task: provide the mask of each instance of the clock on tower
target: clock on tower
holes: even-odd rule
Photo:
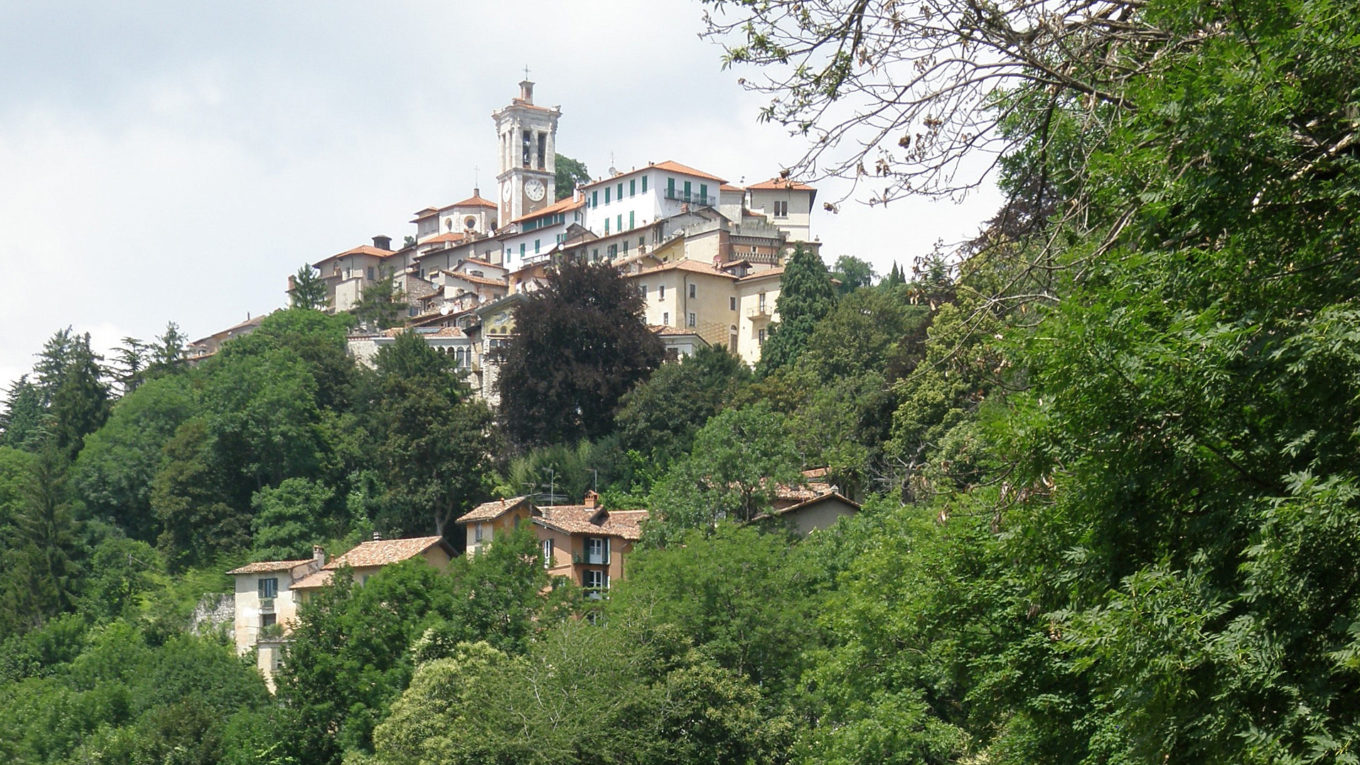
[[[498,225],[503,226],[514,220],[547,206],[554,201],[549,195],[549,189],[555,187],[555,136],[560,109],[538,106],[533,103],[533,83],[527,80],[520,82],[520,93],[509,105],[493,113],[498,139],[500,201],[498,207]]]

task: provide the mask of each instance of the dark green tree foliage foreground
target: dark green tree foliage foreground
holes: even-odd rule
[[[660,340],[642,322],[643,300],[635,288],[613,266],[565,261],[551,269],[544,287],[528,295],[526,301],[514,311],[516,338],[504,352],[497,385],[501,400],[501,417],[508,434],[520,446],[536,446],[602,436],[613,430],[615,412],[622,396],[659,366],[663,352]]]
[[[1355,117],[1360,73],[1354,65],[1360,10],[1354,2],[1163,2],[1056,3],[1034,8],[936,2],[886,9],[858,5],[849,21],[822,4],[760,6],[746,34],[738,12],[733,60],[792,64],[768,116],[791,124],[832,95],[944,40],[970,39],[976,56],[944,63],[935,76],[957,76],[954,101],[911,100],[922,91],[889,89],[902,102],[883,163],[883,200],[928,180],[986,122],[1009,147],[1003,183],[1014,204],[1052,213],[1004,220],[990,256],[1010,259],[1000,297],[1004,363],[989,372],[1015,391],[948,439],[983,444],[981,480],[943,495],[914,522],[904,520],[856,562],[836,623],[839,661],[819,675],[828,703],[811,743],[820,760],[943,761],[974,754],[989,762],[1355,762],[1360,701],[1359,477],[1356,470],[1360,312],[1356,312],[1359,167]],[[827,33],[846,40],[840,55],[807,66],[805,42]]]

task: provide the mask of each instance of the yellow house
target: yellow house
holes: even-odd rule
[[[314,547],[314,558],[294,561],[270,561],[251,563],[226,573],[235,577],[235,604],[234,635],[238,654],[244,654],[255,649],[257,666],[272,692],[274,688],[273,676],[282,663],[293,624],[297,618],[298,607],[316,591],[330,582],[336,570],[347,566],[352,569],[355,581],[362,583],[384,566],[418,557],[440,570],[447,567],[455,551],[439,536],[406,539],[382,540],[375,535],[375,539],[363,543],[327,564],[322,548]]]
[[[550,576],[566,578],[588,591],[590,597],[599,598],[608,590],[612,581],[621,579],[626,575],[625,559],[641,536],[641,526],[648,516],[647,510],[609,511],[598,505],[596,493],[588,492],[583,505],[535,507],[532,518],[542,551],[542,558]]]
[[[464,528],[466,536],[466,555],[470,557],[482,551],[495,537],[510,533],[523,521],[528,520],[533,511],[527,495],[483,503],[454,521]]]

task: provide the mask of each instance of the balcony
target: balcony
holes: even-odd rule
[[[263,614],[275,613],[275,600],[272,598],[262,598],[260,601],[260,613]]]
[[[746,318],[754,320],[757,319],[770,319],[772,312],[772,306],[767,303],[746,308],[745,314]]]
[[[696,192],[691,192],[687,193],[682,189],[672,189],[668,188],[663,191],[663,195],[665,199],[701,206],[716,206],[717,202],[717,198]]]

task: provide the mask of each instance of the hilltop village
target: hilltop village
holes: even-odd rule
[[[410,332],[454,360],[475,394],[493,406],[497,404],[495,351],[513,336],[515,308],[544,282],[549,267],[562,260],[613,264],[645,301],[645,322],[672,362],[707,347],[723,348],[748,365],[756,364],[776,310],[784,261],[797,247],[819,255],[820,241],[810,233],[815,188],[779,176],[741,188],[716,175],[672,160],[653,162],[577,184],[571,193],[558,198],[556,135],[561,109],[534,104],[534,83],[525,79],[509,104],[493,113],[499,170],[494,202],[475,188],[467,199],[414,212],[414,231],[399,248],[386,235],[310,264],[324,287],[327,313],[353,312],[374,289],[386,291],[405,309],[395,328],[381,329],[361,323],[348,337],[349,353],[366,366],[401,333]],[[572,582],[596,599],[625,574],[624,558],[641,536],[646,509],[605,509],[589,491],[582,505],[560,505],[522,496],[482,503],[456,519],[456,535],[471,557],[522,524],[535,532],[548,575]],[[385,540],[377,536],[329,562],[319,546],[311,559],[255,562],[229,571],[236,581],[233,634],[238,653],[256,652],[257,666],[270,684],[283,659],[298,606],[345,567],[360,581],[386,565],[417,557],[440,569],[464,550],[440,536]],[[779,485],[771,514],[804,535],[860,508],[814,469],[796,485]],[[211,356],[224,340],[251,332],[260,318],[194,343],[197,358]],[[297,288],[297,277],[289,277],[289,292]]]

